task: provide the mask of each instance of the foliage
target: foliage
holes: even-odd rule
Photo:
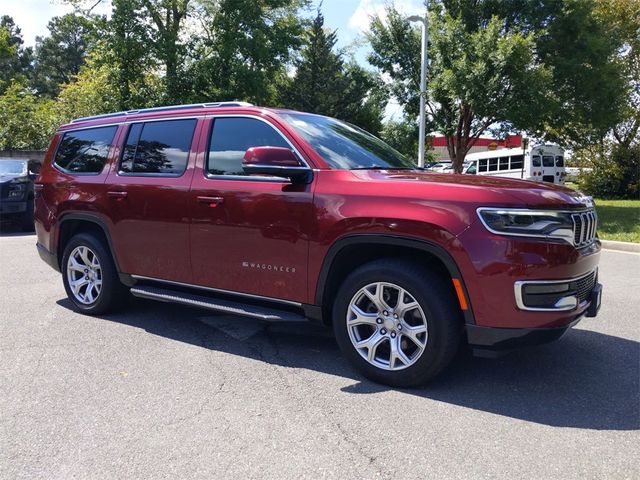
[[[55,98],[59,91],[60,85],[71,81],[72,77],[79,74],[88,54],[96,45],[105,20],[100,17],[90,16],[86,17],[74,14],[68,14],[61,17],[54,17],[48,24],[49,36],[36,38],[36,46],[34,78],[32,84],[39,94]]]
[[[376,76],[354,63],[345,64],[341,53],[334,50],[337,39],[336,32],[325,31],[323,14],[318,10],[317,14],[306,34],[300,57],[295,63],[296,73],[282,93],[281,103],[288,108],[332,116],[356,124],[373,133],[378,133],[382,129],[381,119],[387,98],[382,84]]]
[[[584,139],[600,139],[618,117],[624,93],[614,55],[619,42],[605,33],[607,25],[597,19],[593,0],[566,0],[536,4],[519,0],[440,0],[432,2],[429,14],[430,46],[429,85],[426,94],[431,128],[446,133],[449,153],[458,172],[473,140],[487,130],[500,135],[511,129],[520,129],[573,145]],[[385,20],[379,16],[374,19],[369,37],[373,50],[368,60],[391,79],[391,91],[410,118],[418,114],[420,33],[390,6]]]
[[[31,65],[33,53],[32,49],[23,47],[23,41],[21,31],[10,16],[5,15],[0,18],[0,95],[13,82],[25,83],[31,75],[32,67]]]
[[[291,58],[292,51],[299,48],[302,42],[303,23],[298,14],[300,9],[306,6],[307,0],[265,0],[258,2],[251,0],[201,0],[199,15],[204,32],[204,36],[195,49],[193,62],[186,77],[193,78],[191,101],[242,100],[264,105],[274,104],[286,78],[286,68]]]
[[[399,121],[388,121],[384,126],[380,134],[380,136],[384,141],[404,155],[409,158],[417,160],[418,152],[418,126],[417,122]]]
[[[14,81],[0,97],[0,150],[11,149],[45,149],[58,125],[55,114],[55,106],[52,100],[40,100],[24,85]]]
[[[608,199],[619,198],[637,199],[640,195],[640,145],[628,146],[617,144],[606,144],[597,149],[589,149],[592,154],[590,164],[592,171],[582,174],[580,180],[580,189],[592,196]]]

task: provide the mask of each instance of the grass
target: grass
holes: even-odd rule
[[[595,199],[598,216],[598,234],[601,239],[640,243],[640,200],[609,200]]]

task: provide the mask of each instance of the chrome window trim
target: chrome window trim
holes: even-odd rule
[[[477,215],[483,225],[489,232],[503,236],[510,236],[534,238],[541,238],[549,240],[556,240],[563,241],[577,248],[583,248],[592,245],[597,239],[594,234],[593,241],[587,244],[583,244],[576,245],[574,241],[569,242],[566,238],[537,234],[529,234],[505,232],[493,229],[486,223],[480,212],[485,211],[491,211],[500,214],[506,214],[515,213],[513,214],[525,213],[531,215],[544,215],[550,213],[560,213],[572,215],[577,214],[585,214],[596,211],[594,207],[585,208],[578,210],[542,210],[526,209],[510,208],[488,207],[478,207],[476,210]],[[575,233],[575,221],[574,223],[574,235]]]
[[[514,282],[514,292],[517,308],[526,311],[549,312],[557,312],[568,311],[585,307],[590,303],[587,299],[576,306],[572,306],[559,308],[550,308],[528,307],[524,304],[522,293],[522,290],[525,285],[531,285],[569,283],[581,280],[593,274],[597,277],[598,268],[597,268],[587,273],[574,277],[557,280],[523,280]]]
[[[233,295],[260,300],[272,301],[270,302],[285,304],[297,307],[302,307],[302,303],[270,297],[227,290],[179,282],[163,279],[132,274],[131,277],[137,280],[143,280],[154,281],[179,286],[203,290],[219,293]]]

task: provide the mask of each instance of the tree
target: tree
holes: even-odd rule
[[[201,0],[200,20],[204,30],[204,38],[197,43],[188,77],[194,79],[191,100],[196,101],[227,100],[239,99],[259,104],[272,104],[276,102],[280,88],[286,80],[286,69],[293,51],[299,48],[302,42],[303,25],[298,15],[299,10],[307,5],[308,0],[265,0],[258,2],[251,0]]]
[[[0,94],[14,81],[22,83],[26,82],[31,75],[31,65],[33,52],[30,47],[24,48],[21,30],[10,16],[5,15],[0,18]]]
[[[355,63],[345,65],[341,53],[334,50],[337,39],[336,31],[331,32],[324,29],[324,18],[319,9],[306,35],[305,44],[302,49],[300,57],[295,64],[296,73],[281,96],[281,101],[286,107],[332,116],[353,123],[374,133],[380,132],[383,109],[387,99],[386,94],[378,78]]]
[[[540,4],[518,0],[441,0],[432,2],[429,14],[430,30],[430,58],[427,103],[431,127],[447,135],[447,146],[456,171],[460,171],[464,157],[476,138],[487,130],[499,135],[510,129],[521,129],[569,144],[582,140],[602,136],[617,114],[621,90],[611,54],[615,49],[615,42],[607,37],[602,24],[594,21],[593,0],[565,0]],[[390,7],[386,23],[379,17],[374,19],[369,37],[373,50],[368,60],[391,78],[391,91],[410,117],[417,115],[420,47],[419,35],[397,11]]]
[[[18,82],[13,82],[0,97],[0,150],[11,149],[45,149],[58,125],[55,110],[54,102],[50,100],[41,100],[36,97],[33,92],[24,85]]]
[[[150,33],[144,21],[141,0],[113,0],[113,6],[112,15],[108,25],[109,33],[105,48],[105,60],[111,67],[110,79],[117,92],[117,105],[119,110],[127,110],[145,106],[159,100],[158,89],[150,88],[153,78],[150,82],[149,72],[154,66],[149,49],[151,42]]]
[[[96,44],[101,30],[100,23],[104,22],[103,18],[91,16],[87,17],[74,14],[68,14],[61,17],[55,17],[48,23],[49,37],[36,37],[36,60],[33,85],[40,94],[52,97],[57,95],[61,84],[69,83],[72,77],[79,74],[81,68],[84,64],[87,55]]]

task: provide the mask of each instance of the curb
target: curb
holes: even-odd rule
[[[622,251],[629,252],[640,253],[640,243],[636,243],[616,241],[606,240],[601,240],[602,248],[610,250]]]

